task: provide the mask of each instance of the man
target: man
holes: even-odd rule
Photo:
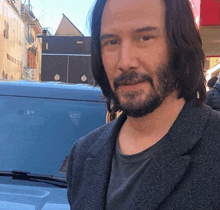
[[[215,110],[220,111],[220,72],[218,77],[215,77],[217,76],[211,78],[208,82],[207,84],[211,89],[207,92],[206,99],[205,103],[211,107]]]
[[[109,111],[114,115],[117,110],[123,112],[117,119],[99,128],[77,141],[70,153],[67,173],[68,191],[68,198],[72,210],[99,210],[103,209],[111,210],[194,209],[220,209],[220,131],[219,127],[220,119],[219,113],[213,111],[207,106],[203,104],[206,95],[205,86],[205,79],[203,74],[204,56],[201,46],[201,41],[188,0],[97,0],[92,13],[92,67],[94,78],[106,97]]]

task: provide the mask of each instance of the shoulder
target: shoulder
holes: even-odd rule
[[[94,130],[85,136],[76,141],[72,148],[68,157],[68,162],[66,176],[68,187],[67,193],[69,202],[70,204],[75,194],[73,193],[80,184],[82,179],[82,175],[84,170],[84,166],[87,158],[92,156],[91,155],[93,150],[98,151],[101,147],[102,144],[106,143],[101,141],[103,140],[107,142],[110,138],[106,135],[108,131],[112,133],[112,128],[114,127],[115,121],[108,123]]]
[[[208,134],[220,140],[220,112],[212,109],[211,110],[208,106],[209,112],[209,114],[206,125],[205,126],[205,131],[204,129],[205,134]],[[207,110],[207,107],[206,108]]]
[[[87,152],[93,150],[93,152],[100,150],[104,145],[111,145],[117,135],[120,130],[121,127],[124,123],[127,118],[126,115],[122,114],[118,117],[118,118],[94,130],[81,138],[77,141],[75,143],[72,148],[70,155],[71,155],[76,151],[75,155],[79,156],[79,153],[83,151],[83,153],[86,157]]]
[[[85,155],[88,150],[98,141],[99,141],[100,137],[100,136],[105,135],[106,132],[112,130],[112,126],[113,128],[115,121],[111,122],[101,126],[102,127],[97,128],[89,133],[78,140],[76,141],[71,150],[70,155],[74,155],[75,154],[79,155],[80,153]],[[76,153],[73,152],[77,151],[76,152]],[[106,137],[107,139],[107,136]]]
[[[192,160],[192,164],[191,166],[193,170],[194,175],[202,180],[207,183],[207,180],[211,179],[216,181],[220,176],[220,164],[219,166],[220,158],[220,112],[214,110],[210,107],[204,104],[201,108],[195,108],[201,110],[197,113],[200,115],[195,118],[199,121],[199,120],[203,114],[202,120],[204,124],[201,128],[201,123],[197,123],[195,120],[193,126],[196,137],[195,139],[194,136],[191,140],[197,142],[194,144],[190,153]],[[201,130],[199,131],[198,124]],[[209,172],[209,174],[206,173]]]
[[[209,107],[208,106],[209,112],[209,113],[206,124],[205,125],[202,136],[202,143],[205,149],[208,156],[213,156],[217,157],[217,155],[220,162],[220,159],[220,119],[220,112],[214,110]]]

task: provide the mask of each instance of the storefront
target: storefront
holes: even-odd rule
[[[206,73],[206,78],[207,80],[211,78],[212,76],[216,76],[220,70],[220,1],[218,0],[190,0],[192,4],[192,7],[194,12],[196,24],[198,25],[200,32],[202,40],[203,48],[204,51],[206,56],[206,65],[205,69]]]

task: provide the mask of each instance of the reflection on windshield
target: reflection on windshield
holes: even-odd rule
[[[67,157],[74,142],[97,127],[105,123],[105,111],[102,104],[98,103],[62,100],[15,97],[6,97],[0,96],[0,164],[0,171],[7,171],[17,170],[22,171],[29,171],[35,174],[41,174],[65,177],[68,159]],[[96,123],[94,123],[94,115],[96,119]]]
[[[64,161],[59,171],[59,173],[64,174],[66,174],[68,161],[68,157],[66,156]]]

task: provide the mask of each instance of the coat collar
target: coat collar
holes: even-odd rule
[[[173,151],[176,155],[180,155],[186,153],[191,150],[196,143],[198,139],[202,136],[202,132],[204,128],[211,110],[208,106],[204,105],[200,107],[194,107],[194,102],[191,101],[185,104],[179,115],[174,123],[170,129],[168,133]],[[115,141],[118,134],[122,126],[127,118],[125,114],[121,114],[117,119],[112,122],[107,124],[105,128],[99,136],[97,140],[89,150],[89,154],[92,157],[99,157],[100,153],[104,152],[103,150],[107,149],[106,152],[110,150],[114,150],[115,146]]]
[[[132,209],[134,210],[140,208],[155,209],[169,194],[178,182],[179,182],[186,172],[191,160],[189,153],[201,138],[210,110],[207,106],[193,108],[193,102],[189,103],[186,103],[181,112],[168,133],[168,139],[169,139],[163,147],[159,148],[155,154],[149,166],[149,173],[146,172],[143,184],[138,191],[136,196],[131,200],[126,209]],[[121,127],[126,119],[126,117],[123,113],[118,119],[108,124],[99,136],[97,140],[89,150],[89,155],[86,161],[84,173],[84,189],[88,186],[95,186],[86,192],[87,196],[91,202],[84,201],[86,205],[94,207],[93,209],[105,209],[106,194],[111,171],[111,162],[115,147],[116,137]]]

